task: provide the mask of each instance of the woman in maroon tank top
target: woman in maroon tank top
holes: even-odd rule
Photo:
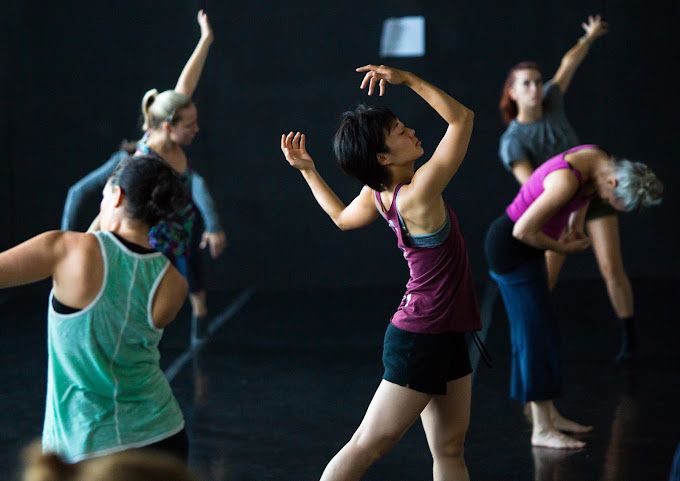
[[[382,96],[387,83],[407,85],[435,110],[447,124],[445,133],[429,161],[416,170],[414,164],[425,153],[414,131],[407,127],[388,109],[360,106],[344,115],[335,138],[335,153],[344,170],[365,184],[358,196],[348,205],[344,204],[320,176],[306,148],[306,137],[300,132],[281,135],[281,148],[290,165],[300,171],[320,205],[342,231],[369,225],[383,214],[397,235],[398,246],[403,250],[411,275],[404,298],[387,329],[383,353],[385,374],[356,433],[330,462],[321,477],[322,481],[339,480],[358,480],[374,461],[390,449],[418,418],[422,418],[432,456],[434,479],[469,480],[463,454],[463,445],[469,421],[471,389],[471,370],[463,335],[465,331],[479,329],[479,316],[472,289],[472,280],[465,246],[455,215],[442,199],[442,192],[457,171],[466,153],[472,129],[473,113],[443,91],[410,73],[384,66],[367,65],[356,70],[365,74],[361,86],[371,95],[377,87]],[[442,252],[441,256],[432,256],[433,251]]]

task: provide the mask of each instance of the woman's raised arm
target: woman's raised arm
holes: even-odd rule
[[[192,97],[202,73],[205,62],[208,54],[209,48],[213,41],[213,33],[206,13],[202,10],[199,10],[197,17],[201,32],[200,38],[192,54],[183,69],[180,75],[174,90],[187,96]]]
[[[586,33],[579,39],[576,45],[566,52],[562,59],[558,70],[553,77],[552,81],[559,86],[560,90],[564,93],[568,88],[577,69],[585,58],[589,50],[591,44],[598,38],[604,35],[608,32],[608,24],[602,20],[600,16],[596,15],[595,17],[589,16],[588,21],[581,24]]]
[[[463,105],[444,91],[411,73],[385,66],[367,65],[357,69],[358,72],[366,72],[360,88],[368,87],[368,94],[372,95],[377,83],[380,89],[380,95],[384,95],[385,83],[406,85],[416,93],[436,111],[448,125],[447,130],[429,161],[419,168],[412,179],[410,187],[411,195],[424,198],[432,198],[439,197],[460,166],[466,154],[472,131],[474,115],[472,111]]]
[[[286,159],[292,167],[300,171],[321,208],[326,212],[340,230],[347,230],[359,228],[368,225],[378,217],[378,213],[374,203],[372,190],[365,185],[358,196],[347,206],[338,197],[317,171],[313,160],[306,149],[306,138],[304,134],[291,132],[287,135],[282,133],[281,142],[281,149]]]

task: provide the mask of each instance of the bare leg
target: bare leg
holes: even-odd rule
[[[533,401],[530,403],[532,411],[533,423],[532,436],[531,440],[532,446],[538,446],[561,449],[578,449],[584,447],[585,443],[570,437],[560,432],[554,425],[552,419],[552,411],[554,408],[552,399],[544,401]]]
[[[394,445],[412,425],[429,402],[432,396],[382,380],[375,394],[359,427],[350,440],[333,458],[328,464],[321,477],[321,481],[358,481],[368,468]]]
[[[203,339],[207,336],[207,308],[206,291],[198,291],[189,295],[192,311],[191,339],[191,343],[194,344]]]
[[[547,270],[548,280],[548,288],[552,291],[555,287],[560,273],[566,259],[566,255],[553,251],[545,251],[545,257]]]
[[[618,220],[617,215],[611,215],[588,221],[587,226],[600,271],[605,281],[610,301],[615,312],[621,323],[621,345],[617,357],[617,361],[626,361],[633,358],[636,350],[636,342],[634,320],[634,297],[630,281],[624,269],[620,247]]]
[[[471,374],[465,377],[447,382],[447,392],[446,396],[434,395],[421,415],[421,417],[433,459],[433,481],[470,481],[464,458],[464,441],[469,424],[470,412],[471,384]]]
[[[588,233],[592,241],[592,245],[601,274],[604,278],[612,307],[619,318],[626,318],[634,315],[634,304],[632,288],[628,277],[624,269],[620,247],[618,220],[617,215],[611,215],[588,221],[587,226]]]
[[[207,315],[207,308],[206,291],[198,291],[194,293],[190,293],[190,300],[192,308],[192,315],[199,317],[203,317]]]

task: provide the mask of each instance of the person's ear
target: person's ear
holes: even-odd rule
[[[119,207],[122,205],[124,197],[124,192],[123,190],[120,186],[117,185],[113,186],[113,203],[114,207]]]
[[[381,153],[377,154],[377,160],[380,165],[384,166],[389,164],[389,155],[386,153]]]

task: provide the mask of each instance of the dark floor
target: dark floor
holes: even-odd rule
[[[355,430],[381,377],[381,340],[386,321],[401,295],[398,289],[350,289],[333,291],[258,292],[215,333],[201,351],[179,371],[171,384],[184,409],[191,443],[191,465],[207,481],[317,480],[325,465]],[[677,349],[680,339],[680,309],[673,299],[680,294],[680,281],[635,280],[642,352],[638,365],[625,370],[612,364],[618,333],[600,280],[563,283],[555,294],[566,347],[567,396],[557,404],[566,415],[595,426],[595,432],[585,437],[588,447],[576,453],[529,447],[529,428],[521,413],[521,407],[507,398],[509,347],[503,309],[497,302],[486,341],[496,364],[492,370],[481,363],[475,372],[471,426],[466,447],[466,457],[472,480],[603,480],[659,481],[668,479],[672,457],[680,437],[680,416],[674,411],[680,404],[680,354]],[[15,479],[20,448],[41,433],[45,383],[45,288],[17,291],[1,299],[3,334],[0,346],[0,479]],[[429,480],[431,462],[421,426],[414,426],[398,446],[368,472],[364,480]],[[164,369],[184,352],[189,329],[187,312],[183,312],[176,325],[168,328],[162,345]],[[212,293],[211,312],[220,313],[242,293]]]

